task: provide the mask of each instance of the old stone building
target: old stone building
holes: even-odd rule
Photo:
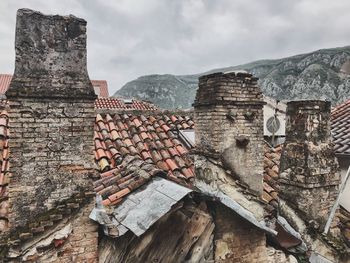
[[[119,106],[100,109],[94,107],[96,96],[86,70],[86,21],[72,16],[49,16],[27,9],[20,9],[17,14],[16,43],[16,67],[14,76],[6,94],[8,102],[0,116],[0,148],[2,155],[2,169],[0,175],[0,257],[2,261],[19,262],[297,262],[349,262],[348,241],[342,237],[350,218],[345,212],[337,213],[336,208],[340,179],[330,140],[329,103],[316,101],[292,102],[287,105],[287,139],[282,151],[281,164],[279,169],[280,151],[268,146],[263,139],[263,98],[256,79],[249,73],[216,73],[201,77],[193,112],[169,112],[127,101]],[[195,133],[195,142],[185,141],[183,135]]]

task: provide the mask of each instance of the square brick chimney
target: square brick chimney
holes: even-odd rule
[[[219,159],[225,168],[229,170],[253,191],[256,195],[261,195],[263,187],[263,163],[264,151],[263,147],[264,143],[263,138],[263,107],[264,103],[262,93],[257,84],[258,79],[247,73],[231,73],[216,73],[200,77],[199,84],[194,104],[194,110],[196,141],[196,148],[199,153],[210,158]],[[215,180],[218,178],[211,178]]]
[[[15,72],[9,88],[6,94],[10,105],[9,116],[10,137],[9,141],[10,153],[10,169],[9,198],[10,207],[9,220],[12,229],[23,229],[27,231],[25,238],[31,235],[31,226],[37,230],[52,224],[52,220],[58,220],[81,206],[90,194],[91,184],[89,178],[95,175],[95,166],[93,158],[93,130],[95,117],[94,106],[95,94],[87,72],[86,59],[86,21],[72,16],[47,16],[35,11],[27,9],[19,9],[17,13],[16,36],[15,43],[16,55]]]
[[[310,222],[315,221],[317,225],[322,227],[328,219],[331,209],[336,200],[339,189],[340,177],[338,165],[331,140],[331,129],[330,125],[331,107],[330,102],[313,100],[311,101],[292,101],[287,104],[286,139],[281,156],[279,182],[280,184],[280,197],[285,200],[295,209],[301,217]]]

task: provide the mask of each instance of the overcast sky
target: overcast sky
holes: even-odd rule
[[[158,73],[184,74],[199,73],[215,68],[235,65],[260,59],[277,58],[303,53],[319,49],[350,45],[350,0],[193,0],[58,0],[0,0],[0,73],[13,73],[14,65],[14,40],[16,9],[24,7],[34,9],[47,14],[75,15],[88,21],[88,71],[91,79],[106,79],[109,83],[110,94],[112,94],[127,82],[142,75]]]

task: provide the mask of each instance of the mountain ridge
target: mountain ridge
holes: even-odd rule
[[[259,78],[259,84],[264,94],[280,100],[301,99],[326,99],[331,101],[333,105],[340,103],[350,97],[350,46],[325,49],[320,49],[315,51],[277,59],[263,59],[239,65],[213,69],[202,73],[188,75],[156,74],[142,76],[125,84],[122,88],[115,93],[116,96],[134,97],[140,99],[147,100],[152,102],[163,108],[169,109],[180,108],[188,108],[192,105],[197,87],[199,76],[216,72],[221,72],[237,70],[244,70]]]

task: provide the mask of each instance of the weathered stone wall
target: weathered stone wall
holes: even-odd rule
[[[79,212],[70,218],[65,218],[64,222],[60,222],[55,228],[35,237],[31,240],[27,242],[22,242],[20,246],[14,251],[21,256],[11,258],[10,262],[68,262],[90,262],[88,263],[98,262],[98,227],[96,223],[89,219],[89,215],[94,204],[94,201],[89,204],[85,205]]]
[[[264,263],[269,262],[268,260],[266,246],[266,239],[265,234],[237,215],[220,205],[216,207],[215,226],[215,233],[214,240],[215,244],[214,248],[215,262],[220,263],[238,262],[241,263]]]
[[[22,245],[25,240],[31,239],[53,227],[61,220],[69,218],[85,204],[91,201],[92,189],[92,177],[96,176],[96,169],[93,157],[93,129],[95,120],[94,103],[95,95],[87,73],[86,64],[86,21],[72,16],[67,17],[55,16],[48,16],[26,9],[19,9],[17,15],[16,42],[16,67],[14,76],[6,95],[9,101],[9,125],[10,133],[9,146],[10,150],[9,217],[10,230],[7,239],[9,244],[14,247]],[[83,246],[84,242],[79,244]]]
[[[9,142],[10,152],[10,170],[11,174],[9,188],[10,214],[10,223],[12,227],[24,227],[28,221],[36,220],[37,216],[57,207],[58,204],[73,202],[72,198],[76,196],[82,196],[91,191],[91,178],[95,172],[95,167],[93,157],[93,128],[95,116],[92,101],[77,100],[67,101],[52,100],[48,98],[35,98],[31,99],[19,98],[11,98],[9,111],[10,119],[9,123],[11,134]]]
[[[262,110],[264,102],[261,91],[257,85],[257,79],[246,73],[216,73],[200,77],[199,82],[199,86],[194,105],[195,111],[194,116],[196,124],[195,128],[196,136],[196,149],[203,154],[219,158],[220,156],[224,165],[229,169],[253,190],[257,193],[262,193],[263,155],[263,114]]]
[[[286,255],[284,251],[275,249],[276,248],[270,247],[268,245],[267,250],[268,258],[267,262],[272,263],[298,263],[297,259],[292,255]]]
[[[319,101],[296,101],[287,103],[287,116],[286,139],[281,158],[279,179],[280,185],[280,196],[287,201],[289,205],[296,209],[302,218],[307,221],[314,220],[320,226],[324,225],[329,215],[331,209],[337,197],[340,180],[339,167],[333,150],[333,146],[331,142],[330,121],[330,114],[331,106],[329,102]]]

